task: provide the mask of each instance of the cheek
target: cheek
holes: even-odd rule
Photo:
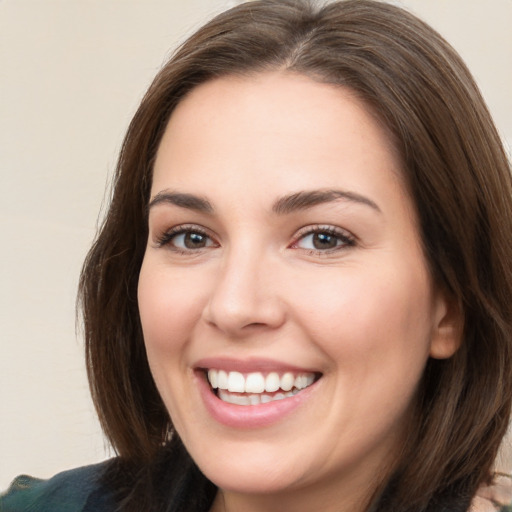
[[[138,302],[144,340],[148,361],[154,381],[176,428],[183,431],[184,425],[184,418],[193,413],[191,409],[193,402],[188,397],[186,384],[189,372],[187,363],[188,359],[189,342],[193,335],[194,329],[202,310],[201,304],[202,298],[197,292],[199,283],[194,283],[192,275],[187,276],[186,272],[171,272],[168,266],[145,257],[140,273],[138,287]]]
[[[301,287],[310,291],[307,295],[295,293],[296,297],[301,297],[297,317],[324,351],[335,363],[363,374],[380,375],[384,372],[389,376],[398,371],[420,373],[428,356],[432,325],[432,295],[429,277],[423,266],[416,265],[396,267],[389,263],[369,271],[369,266],[333,270],[331,274]],[[382,370],[369,372],[376,367]]]
[[[146,348],[151,364],[151,359],[165,353],[173,353],[185,344],[190,336],[194,326],[201,314],[203,300],[199,293],[199,283],[195,283],[193,274],[185,272],[170,272],[168,267],[152,262],[150,258],[144,260],[139,277],[138,292],[138,303]]]
[[[416,273],[402,268],[400,272],[391,272],[388,279],[383,274],[354,271],[338,279],[337,283],[324,283],[319,290],[321,307],[316,309],[316,325],[308,324],[310,333],[330,361],[333,370],[335,393],[340,404],[341,413],[332,420],[342,428],[350,428],[356,436],[365,432],[377,439],[382,432],[396,432],[405,425],[405,415],[411,404],[428,359],[432,320],[431,313],[429,280]],[[311,308],[310,319],[315,314]],[[345,409],[351,411],[347,416]]]

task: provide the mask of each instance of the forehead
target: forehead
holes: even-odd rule
[[[190,187],[207,191],[221,181],[226,187],[240,183],[249,193],[262,186],[270,193],[288,193],[293,189],[361,187],[370,192],[382,185],[383,180],[401,181],[400,163],[388,133],[364,103],[350,90],[315,81],[305,76],[288,73],[274,72],[245,77],[226,77],[210,81],[195,88],[177,107],[171,117],[161,142],[155,163],[152,195],[169,187]]]

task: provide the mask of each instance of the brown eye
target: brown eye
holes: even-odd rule
[[[320,250],[330,249],[336,247],[339,241],[337,237],[329,233],[324,233],[313,233],[311,242],[314,248]]]
[[[217,246],[210,236],[200,231],[195,229],[180,228],[177,231],[165,233],[159,240],[159,246],[163,247],[166,246],[177,251],[182,251],[182,252],[198,250]]]
[[[303,234],[295,243],[293,247],[319,253],[346,248],[355,245],[355,240],[347,231],[332,227],[331,229],[321,228],[311,229]]]
[[[194,249],[203,248],[207,246],[208,240],[207,236],[200,233],[194,232],[188,232],[183,234],[183,245],[188,249]]]

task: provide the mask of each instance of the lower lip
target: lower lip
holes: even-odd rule
[[[316,385],[316,383],[301,391],[293,396],[263,404],[251,405],[246,406],[228,403],[221,400],[212,390],[203,372],[196,372],[196,379],[203,402],[210,415],[218,422],[229,427],[241,429],[261,428],[278,422],[303,405],[308,400]]]

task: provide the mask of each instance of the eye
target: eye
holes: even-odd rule
[[[198,249],[206,247],[213,245],[211,239],[205,235],[201,233],[195,232],[187,232],[179,234],[173,236],[172,241],[173,245],[177,247],[189,249]]]
[[[297,236],[296,241],[293,243],[292,248],[298,248],[317,253],[322,252],[329,252],[355,245],[355,240],[353,236],[344,230],[330,226],[319,226],[315,227],[309,227],[302,230]]]
[[[157,241],[159,247],[169,246],[170,248],[179,252],[187,252],[218,246],[211,237],[198,227],[178,226],[166,232]]]

